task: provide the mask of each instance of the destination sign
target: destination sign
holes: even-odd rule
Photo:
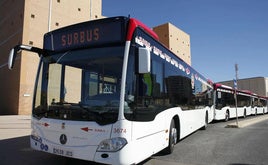
[[[44,49],[54,51],[61,51],[75,49],[82,48],[99,45],[106,44],[122,42],[125,38],[125,34],[123,34],[123,28],[125,28],[125,19],[122,17],[115,19],[114,18],[108,19],[104,19],[93,21],[86,22],[70,26],[53,31],[45,34],[44,39]]]
[[[75,45],[80,45],[86,43],[90,43],[95,41],[99,41],[100,37],[100,30],[99,28],[96,28],[92,29],[82,30],[78,32],[71,32],[66,34],[62,34],[61,37],[61,43],[60,43],[62,47],[70,46]]]

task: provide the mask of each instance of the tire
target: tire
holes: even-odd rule
[[[244,110],[244,113],[243,118],[246,118],[247,114],[246,116],[246,110]]]
[[[173,152],[175,144],[177,143],[177,136],[178,138],[177,133],[177,128],[175,127],[175,123],[173,118],[171,121],[169,133],[169,143],[168,147],[166,147],[163,151],[163,153],[167,154],[171,154]]]
[[[230,117],[229,112],[229,110],[227,110],[225,114],[225,118],[224,121],[227,122],[228,121]]]

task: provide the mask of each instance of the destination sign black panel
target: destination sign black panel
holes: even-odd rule
[[[54,51],[59,51],[68,50],[87,47],[105,44],[112,43],[122,42],[125,38],[125,36],[123,28],[125,28],[125,21],[126,21],[125,17],[117,17],[119,18],[104,19],[93,21],[86,22],[70,26],[50,32],[44,35],[44,49]]]

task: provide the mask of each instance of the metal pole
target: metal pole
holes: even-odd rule
[[[52,9],[52,0],[49,0],[49,10],[48,23],[48,32],[52,31],[51,30],[51,23]]]
[[[238,119],[237,104],[237,94],[238,84],[237,86],[238,82],[238,64],[235,64],[235,67],[236,79],[235,94],[235,99],[236,113],[236,122],[237,128],[239,126],[238,123]]]
[[[90,20],[92,20],[92,0],[90,0]]]
[[[237,105],[237,90],[235,88],[235,99],[236,113],[236,122],[237,128],[239,126],[238,123],[238,118]]]

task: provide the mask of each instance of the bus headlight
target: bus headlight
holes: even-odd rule
[[[121,149],[127,144],[127,140],[125,138],[117,137],[116,138],[108,139],[102,141],[99,146],[97,150],[97,152],[115,152]]]

